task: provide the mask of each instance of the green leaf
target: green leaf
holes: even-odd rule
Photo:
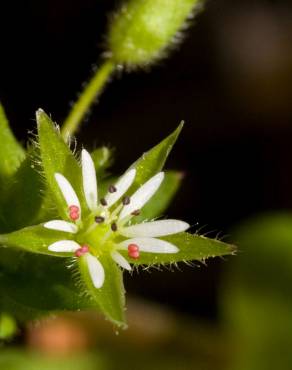
[[[140,223],[144,220],[150,220],[157,217],[162,216],[166,210],[176,194],[181,184],[183,177],[182,172],[170,171],[165,171],[165,177],[163,182],[158,190],[150,200],[143,208],[140,215],[134,219],[135,223]]]
[[[85,258],[79,258],[79,268],[82,280],[84,284],[84,290],[92,299],[101,312],[111,321],[117,325],[124,328],[126,327],[124,311],[125,311],[125,292],[123,282],[122,273],[120,269],[112,259],[110,256],[104,255],[98,257],[105,271],[105,280],[103,285],[100,289],[96,289],[93,285],[91,277],[90,277],[87,264]]]
[[[96,174],[97,178],[100,179],[106,176],[106,170],[112,165],[113,161],[112,151],[108,148],[105,146],[98,148],[91,152],[91,156],[93,160],[95,166]]]
[[[165,164],[167,158],[181,131],[183,127],[184,123],[182,121],[175,131],[167,137],[157,145],[147,152],[142,155],[136,162],[134,162],[130,168],[136,168],[137,173],[133,184],[130,189],[130,192],[137,190],[140,186],[157,173],[162,170]]]
[[[52,252],[48,250],[48,246],[53,243],[60,240],[68,240],[73,239],[73,234],[68,233],[60,231],[51,230],[46,228],[42,225],[33,226],[24,228],[7,234],[0,234],[0,244],[6,247],[12,247],[19,248],[36,253],[52,255],[59,257],[64,257],[68,256],[68,253],[59,253]]]
[[[9,126],[9,123],[6,117],[3,106],[0,104],[0,156],[1,159],[0,164],[0,178],[4,179],[12,175],[19,166],[22,161],[24,160],[25,156],[25,152],[21,145],[18,142],[14,136]]]
[[[42,194],[43,182],[40,175],[37,171],[34,159],[30,153],[21,164],[17,171],[15,172],[9,180],[5,194],[5,198],[2,203],[1,211],[4,222],[1,226],[1,232],[6,232],[19,229],[25,226],[31,225],[35,222],[42,203]]]
[[[69,258],[55,258],[51,256],[22,252],[13,248],[0,248],[0,296],[6,299],[0,299],[0,310],[11,313],[18,319],[22,321],[30,320],[50,313],[65,310],[96,309],[117,325],[125,327],[124,308],[125,303],[124,290],[121,271],[110,257],[103,256],[99,259],[105,269],[105,281],[102,289],[96,289],[93,285],[87,269],[87,265],[80,257],[77,262]]]
[[[178,233],[170,236],[159,238],[171,243],[179,248],[179,252],[174,254],[158,254],[141,252],[139,260],[129,260],[126,252],[120,252],[132,263],[138,265],[168,264],[180,262],[193,261],[203,261],[209,258],[234,254],[236,252],[236,248],[232,245],[230,245],[215,239],[211,239],[194,234],[184,233]]]
[[[0,248],[0,311],[12,314],[19,321],[25,321],[34,319],[48,314],[65,310],[76,311],[74,310],[94,308],[94,302],[89,299],[85,292],[80,289],[72,277],[72,258],[60,258],[24,252],[11,248]]]
[[[0,159],[1,157],[0,164],[0,231],[9,231],[9,220],[7,220],[4,210],[6,206],[5,202],[7,199],[7,194],[11,185],[11,178],[22,162],[25,158],[26,155],[24,150],[20,144],[18,143],[11,130],[2,105],[0,103]]]
[[[41,110],[37,110],[37,117],[39,140],[41,158],[45,176],[48,186],[60,215],[64,219],[69,219],[68,212],[68,208],[66,203],[55,179],[55,173],[60,173],[67,178],[73,187],[79,199],[83,210],[87,209],[84,197],[82,183],[81,169],[76,159],[69,148],[64,141],[56,127],[49,117]]]

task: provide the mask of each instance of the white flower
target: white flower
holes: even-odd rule
[[[159,188],[164,178],[164,173],[160,172],[151,178],[144,184],[130,197],[124,196],[134,181],[136,174],[136,169],[129,169],[115,184],[109,187],[108,192],[104,198],[99,199],[95,168],[92,158],[86,150],[82,150],[81,161],[82,167],[83,189],[88,210],[81,210],[80,202],[74,190],[68,180],[60,173],[55,173],[55,178],[68,207],[68,215],[72,222],[61,220],[52,220],[43,225],[47,228],[77,235],[75,240],[61,240],[49,245],[48,250],[55,252],[65,252],[72,253],[77,257],[85,258],[88,266],[88,270],[94,286],[98,288],[102,287],[105,277],[104,269],[98,258],[102,253],[109,253],[111,257],[118,265],[127,270],[131,270],[130,262],[118,251],[127,249],[129,260],[139,259],[140,252],[157,253],[178,253],[178,248],[174,245],[158,238],[164,236],[179,233],[189,228],[188,224],[179,220],[160,220],[131,225],[130,220],[139,214],[141,209],[150,199]],[[81,217],[82,213],[86,216]]]

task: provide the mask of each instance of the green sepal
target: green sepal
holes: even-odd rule
[[[157,145],[144,154],[136,161],[129,168],[136,168],[136,176],[133,184],[130,189],[130,193],[136,190],[154,175],[161,171],[164,166],[168,156],[178,137],[183,127],[184,123],[185,122],[181,122],[177,129]]]
[[[124,289],[122,272],[109,255],[101,255],[99,260],[103,267],[105,272],[105,280],[103,286],[98,289],[94,287],[89,272],[85,256],[78,259],[79,270],[84,288],[84,293],[91,297],[94,303],[100,311],[100,312],[104,314],[106,318],[118,326],[126,329],[125,312],[125,289]]]
[[[140,252],[140,258],[136,260],[130,259],[125,251],[121,252],[129,261],[131,263],[137,265],[171,264],[180,262],[197,261],[203,262],[205,259],[234,254],[236,251],[236,247],[215,239],[211,239],[201,236],[184,232],[164,237],[158,238],[167,241],[178,247],[180,252],[172,254],[161,253],[161,254]]]
[[[62,138],[57,128],[50,118],[40,109],[37,112],[38,134],[39,144],[42,163],[43,168],[48,187],[54,200],[60,216],[64,219],[69,219],[68,211],[68,207],[55,179],[55,174],[58,173],[62,174],[70,182],[78,197],[83,211],[87,209],[82,186],[82,173],[81,168],[73,154]]]
[[[6,234],[0,234],[0,244],[5,247],[13,247],[23,249],[35,253],[57,256],[58,257],[69,257],[67,256],[73,253],[52,252],[48,250],[48,246],[53,243],[62,240],[73,240],[75,235],[66,232],[58,231],[45,228],[41,223],[40,225],[28,227]]]
[[[5,179],[13,174],[25,157],[25,152],[21,145],[17,141],[10,128],[9,123],[4,110],[3,106],[0,104],[0,157],[1,158],[0,163],[0,180]]]

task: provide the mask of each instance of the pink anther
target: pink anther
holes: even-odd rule
[[[75,256],[77,257],[80,257],[89,252],[89,247],[86,245],[81,246],[79,249],[78,248],[75,252]]]
[[[138,259],[140,256],[139,246],[135,244],[129,244],[128,247],[128,256],[133,259]]]
[[[79,210],[80,210],[78,206],[74,205],[72,205],[69,207],[69,211],[72,212],[79,212]]]
[[[71,205],[69,208],[69,215],[71,220],[74,221],[78,220],[80,216],[79,211],[80,213],[80,211],[79,207],[75,205]]]
[[[73,221],[76,221],[79,217],[79,213],[77,212],[70,212],[69,217],[70,215],[70,219]]]

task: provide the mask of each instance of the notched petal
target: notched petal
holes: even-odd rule
[[[83,186],[84,193],[87,205],[91,211],[93,211],[97,208],[98,194],[97,186],[96,173],[94,163],[89,153],[84,149],[83,148],[81,155],[82,168]]]
[[[94,287],[98,289],[102,287],[104,282],[105,276],[104,269],[102,265],[98,259],[89,253],[84,256],[86,259],[88,267],[88,270],[93,283]]]
[[[73,206],[77,206],[79,209],[81,214],[81,209],[79,200],[76,193],[70,183],[63,175],[59,173],[55,173],[55,178],[59,187],[68,206],[68,207]]]
[[[44,227],[48,229],[66,232],[71,233],[77,233],[78,229],[78,227],[74,224],[66,221],[60,220],[51,220],[53,221],[46,222],[44,225]]]
[[[117,251],[113,251],[111,254],[111,256],[116,263],[123,268],[129,271],[131,271],[131,267],[127,260],[119,253]]]
[[[157,237],[170,235],[185,231],[191,226],[187,223],[179,220],[168,219],[170,220],[162,220],[142,223],[134,225],[120,229],[120,234],[127,237]]]
[[[80,245],[76,242],[72,240],[61,240],[49,245],[48,250],[54,252],[74,252],[80,248]]]

